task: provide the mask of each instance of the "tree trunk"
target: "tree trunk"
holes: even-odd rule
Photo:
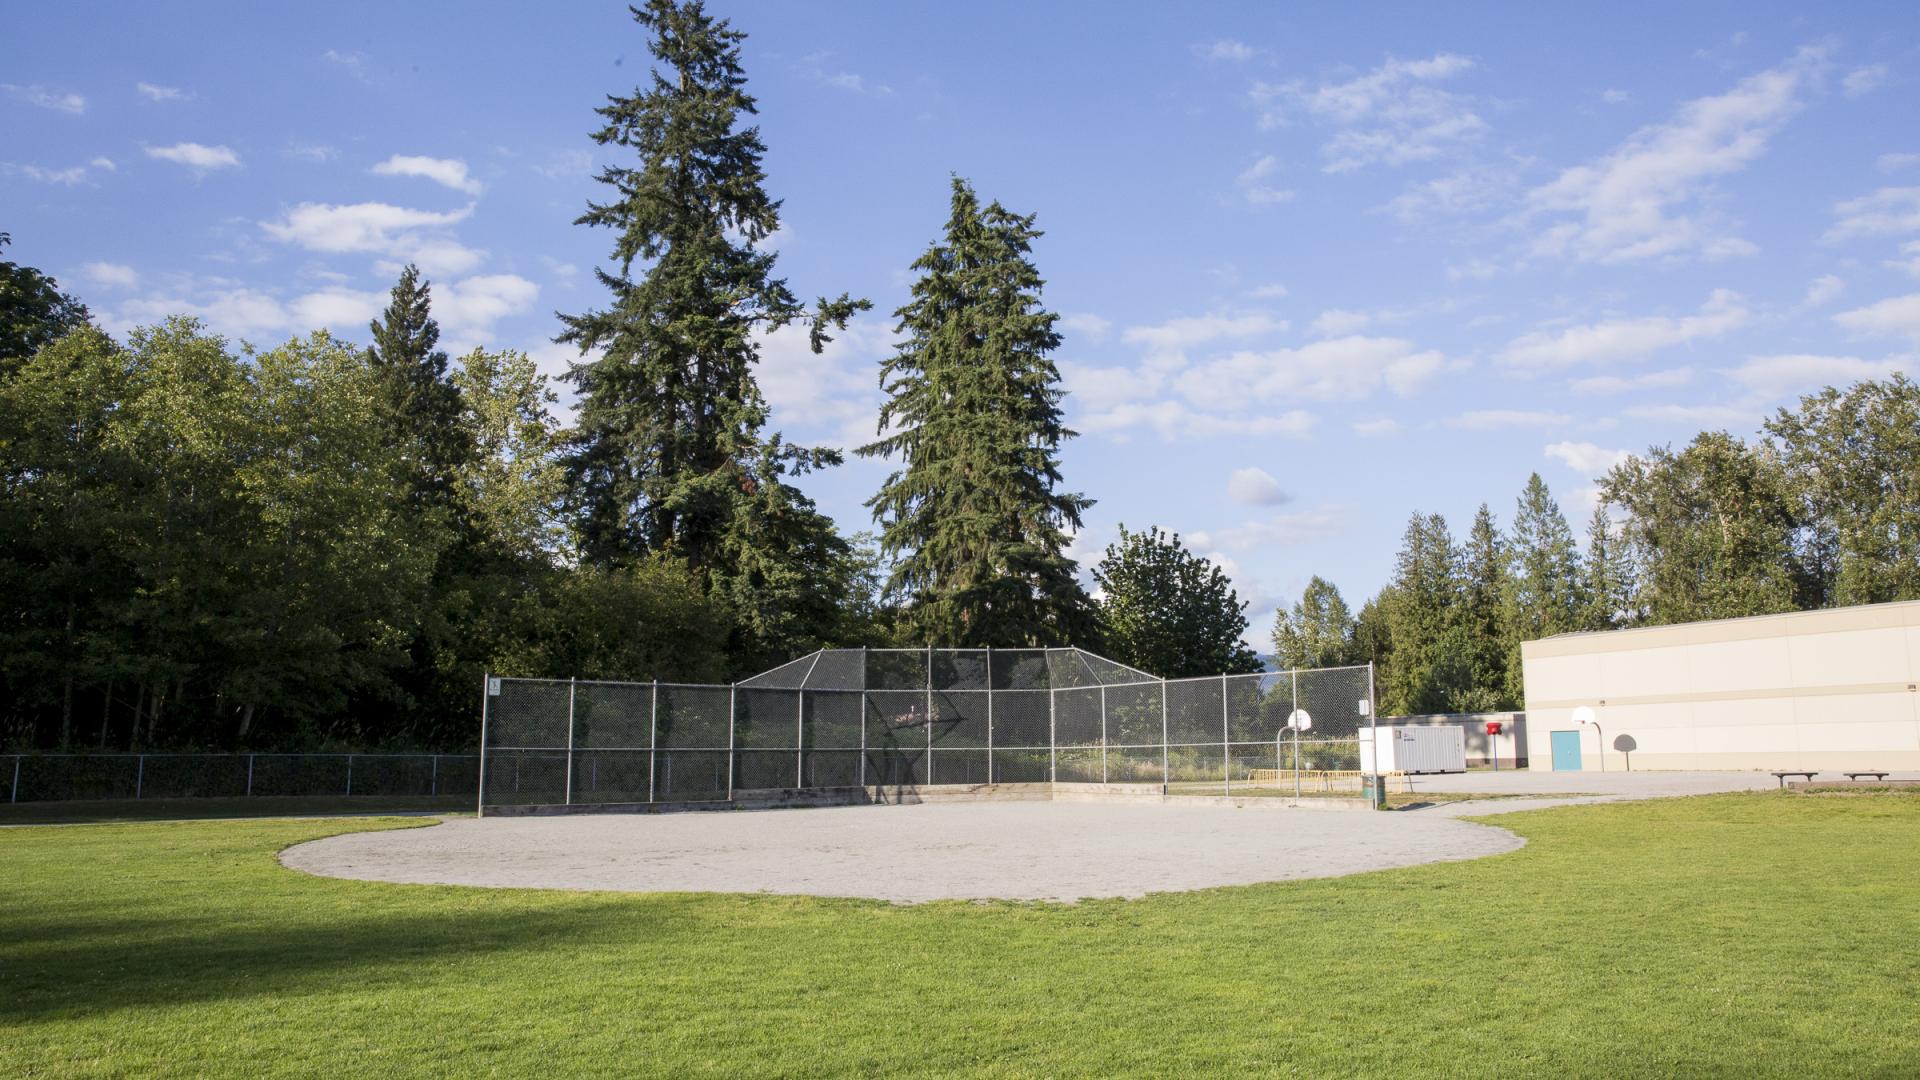
[[[71,745],[72,727],[73,677],[69,670],[64,679],[63,690],[61,731],[59,746],[63,751]]]
[[[243,706],[238,731],[238,738],[243,741],[248,737],[255,713],[256,705],[252,702],[248,702]]]
[[[103,705],[98,740],[98,748],[102,751],[106,750],[110,721],[111,708],[113,700],[113,683],[111,679],[106,686],[103,698]]]
[[[141,726],[143,721],[146,698],[147,684],[145,680],[140,680],[134,704],[129,746],[129,750],[138,751],[140,742]]]

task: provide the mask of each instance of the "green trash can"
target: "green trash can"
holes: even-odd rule
[[[1386,778],[1376,775],[1362,775],[1362,793],[1363,797],[1373,809],[1386,810]]]

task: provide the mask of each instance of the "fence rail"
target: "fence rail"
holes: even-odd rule
[[[1269,775],[1351,773],[1359,767],[1359,734],[1374,723],[1370,666],[1164,680],[1072,649],[1036,650],[826,650],[730,686],[489,677],[482,706],[481,806],[727,801],[743,790],[1038,782],[1157,783],[1186,792],[1272,786]],[[1311,728],[1296,732],[1290,722],[1311,717]]]
[[[9,803],[166,798],[298,796],[316,797],[478,796],[480,754],[304,753],[155,753],[20,754],[0,755],[0,777],[8,781]]]

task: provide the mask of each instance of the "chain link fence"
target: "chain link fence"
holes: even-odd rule
[[[1077,649],[824,650],[730,686],[489,678],[483,711],[481,806],[721,802],[777,790],[1036,783],[1151,784],[1174,796],[1280,793],[1360,795],[1359,735],[1372,721],[1371,668],[1360,667],[1164,680]]]
[[[480,755],[474,754],[261,753],[89,753],[0,755],[0,783],[7,784],[11,802],[217,797],[352,797],[473,796],[479,793]]]

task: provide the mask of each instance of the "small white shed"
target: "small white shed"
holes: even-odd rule
[[[1465,731],[1459,726],[1384,726],[1360,731],[1360,769],[1367,773],[1442,773],[1466,771]]]

